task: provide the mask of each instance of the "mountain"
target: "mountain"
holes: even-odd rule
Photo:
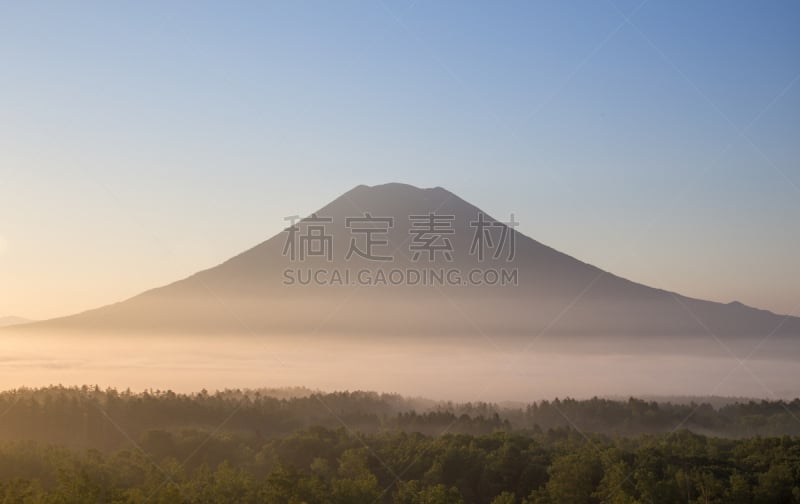
[[[359,185],[296,224],[294,261],[287,246],[287,230],[220,264],[171,284],[147,291],[128,300],[75,315],[31,324],[30,329],[66,329],[84,331],[122,330],[143,333],[212,333],[257,335],[326,334],[362,334],[374,338],[410,336],[443,338],[478,333],[495,337],[544,337],[600,345],[620,339],[643,345],[671,345],[675,338],[695,338],[753,342],[768,337],[792,342],[800,335],[800,319],[779,315],[735,302],[727,304],[701,300],[632,282],[569,256],[529,238],[489,216],[477,225],[483,211],[440,187],[425,189],[397,183],[369,187]],[[403,281],[414,276],[414,272],[457,271],[445,285],[406,285]],[[517,279],[516,285],[476,285],[467,278],[473,269],[477,278],[491,280],[496,271]],[[347,251],[354,245],[364,253],[368,236],[375,242],[372,256],[393,256],[391,261],[369,260]],[[299,285],[305,274],[317,275],[320,280],[333,280],[337,270],[343,281],[324,285]],[[492,240],[483,242],[486,254],[482,261],[477,256],[475,233],[480,225]],[[386,221],[359,222],[352,217],[393,218],[390,230]],[[393,270],[398,286],[379,283],[381,272],[388,278]],[[326,252],[323,243],[330,243],[330,257],[310,256],[314,252]],[[300,261],[300,249],[309,244],[315,247]],[[437,233],[425,233],[430,222],[433,213]],[[362,279],[379,285],[352,285]],[[326,223],[313,223],[313,217],[331,219]],[[314,226],[323,236],[312,237]]]
[[[4,316],[0,318],[0,327],[4,327],[29,323],[33,321],[20,317],[12,316]]]

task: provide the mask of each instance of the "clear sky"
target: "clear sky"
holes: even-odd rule
[[[409,2],[2,2],[0,13],[0,314],[41,318],[67,314],[119,300],[214,265],[280,231],[284,215],[309,213],[355,185],[400,181],[422,186],[442,186],[496,216],[516,212],[522,232],[575,257],[636,281],[722,302],[735,300],[785,313],[800,304],[800,2],[671,1],[511,2]]]

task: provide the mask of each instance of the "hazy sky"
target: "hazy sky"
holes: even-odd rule
[[[800,2],[518,2],[410,2],[2,2],[0,14],[0,314],[42,318],[66,314],[112,302],[216,264],[280,231],[284,215],[309,213],[355,185],[400,181],[426,187],[441,185],[496,216],[516,212],[523,233],[583,260],[637,281],[699,297],[745,303],[788,313],[800,303]]]

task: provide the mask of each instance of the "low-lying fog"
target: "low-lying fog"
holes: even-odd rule
[[[597,345],[529,340],[497,340],[473,335],[462,339],[411,342],[369,341],[322,334],[287,337],[163,336],[89,337],[4,332],[0,352],[0,389],[58,384],[73,385],[94,384],[138,391],[147,388],[188,392],[208,389],[301,386],[329,391],[362,389],[449,400],[527,401],[567,396],[582,398],[597,395],[686,395],[699,396],[722,395],[772,398],[800,396],[800,363],[755,355],[744,361],[749,351],[736,348],[739,361],[724,347],[709,339],[697,342],[696,351],[682,355],[656,348],[631,354],[624,345]]]

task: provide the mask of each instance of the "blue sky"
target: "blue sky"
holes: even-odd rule
[[[523,232],[551,246],[633,280],[699,297],[746,303],[787,313],[800,305],[800,35],[800,3],[794,2],[649,2],[232,2],[21,2],[0,4],[0,303],[0,313],[39,318],[60,315],[115,301],[216,264],[281,230],[284,215],[309,213],[355,185],[400,181],[426,187],[441,185],[496,216],[516,212]]]

